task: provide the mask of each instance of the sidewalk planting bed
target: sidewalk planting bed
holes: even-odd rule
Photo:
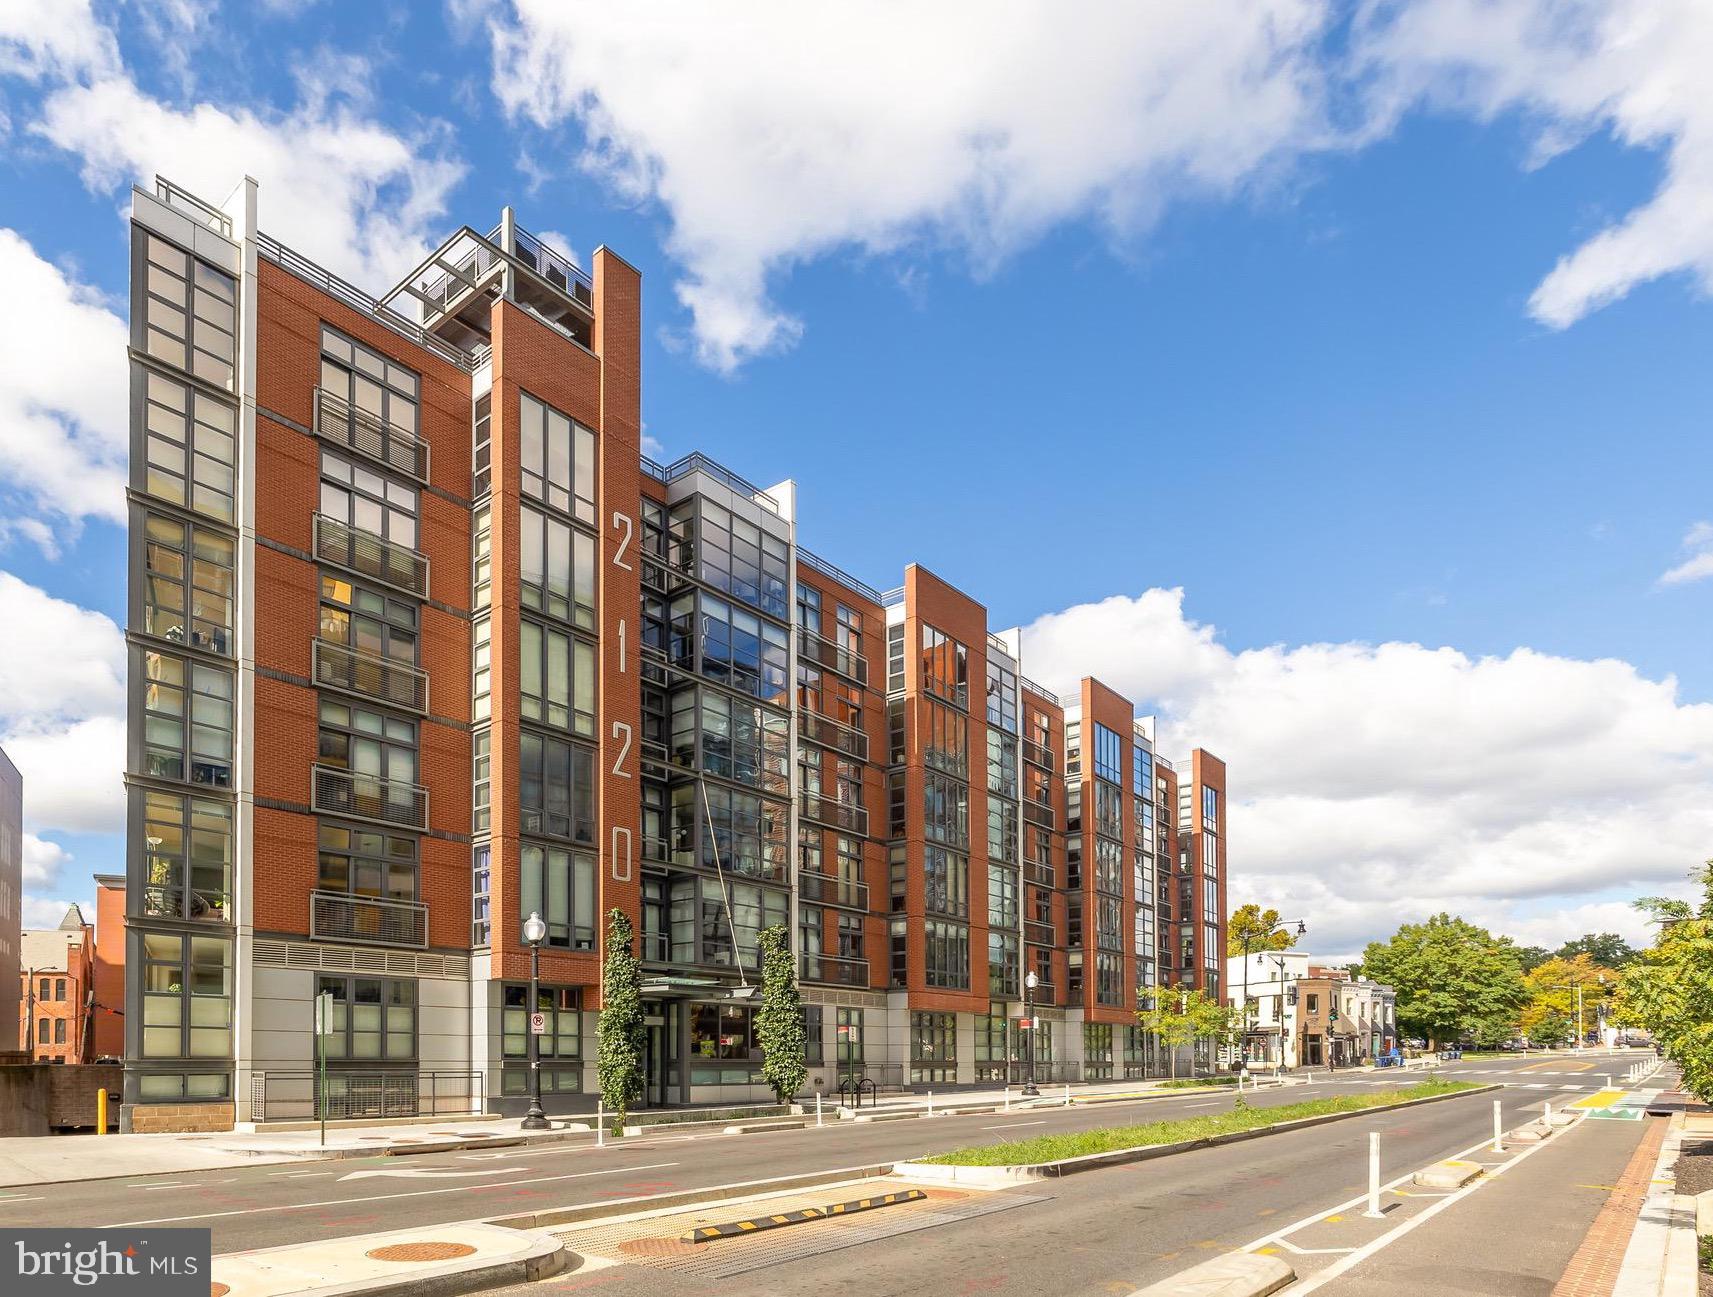
[[[1235,1085],[1237,1079],[1234,1075],[1202,1078],[1177,1078],[1158,1082],[1155,1088],[1168,1089],[1188,1089]]]
[[[1486,1088],[1473,1083],[1432,1078],[1407,1088],[1384,1094],[1341,1095],[1276,1106],[1256,1107],[1245,1104],[1225,1112],[1195,1117],[1036,1137],[954,1150],[920,1159],[923,1163],[959,1166],[1020,1166],[1060,1161],[1067,1158],[1211,1138],[1308,1118],[1389,1107],[1403,1102]]]

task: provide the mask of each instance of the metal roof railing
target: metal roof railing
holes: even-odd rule
[[[877,590],[803,547],[799,545],[797,553],[800,563],[842,584],[878,604],[881,602],[881,595]]]

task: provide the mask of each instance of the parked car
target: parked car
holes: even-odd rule
[[[1437,1058],[1441,1061],[1453,1061],[1461,1059],[1463,1052],[1461,1046],[1448,1046],[1438,1051]]]

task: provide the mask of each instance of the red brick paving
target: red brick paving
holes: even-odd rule
[[[1647,1194],[1660,1151],[1670,1123],[1670,1118],[1650,1118],[1640,1143],[1552,1293],[1550,1297],[1611,1297],[1633,1229]]]

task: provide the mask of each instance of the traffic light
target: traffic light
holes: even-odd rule
[[[1339,1009],[1335,1000],[1329,1007],[1329,1021],[1335,1023],[1339,1020]]]

